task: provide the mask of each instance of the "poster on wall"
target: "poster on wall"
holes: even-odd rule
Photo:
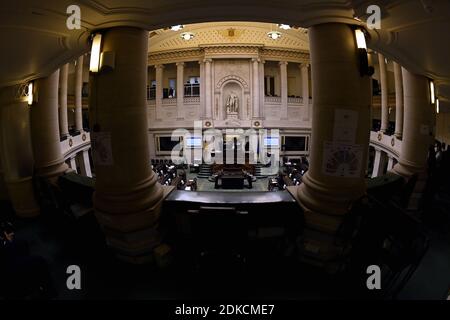
[[[323,174],[330,176],[354,178],[357,178],[361,176],[362,167],[363,149],[361,145],[355,144],[349,144],[337,142],[324,142]]]
[[[114,164],[112,152],[111,139],[111,132],[93,132],[92,135],[91,142],[93,154],[93,160],[95,165],[106,166],[110,166]]]

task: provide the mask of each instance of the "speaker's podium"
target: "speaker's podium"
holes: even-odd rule
[[[225,174],[221,176],[221,188],[224,189],[243,189],[244,187],[244,182],[245,178],[243,174],[240,174],[232,173],[230,174]]]

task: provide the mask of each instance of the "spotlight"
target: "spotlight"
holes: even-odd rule
[[[282,34],[280,32],[276,31],[271,31],[267,33],[267,36],[272,40],[279,40],[277,39],[281,38]]]
[[[436,112],[438,115],[440,111],[439,108],[439,99],[436,99]]]
[[[183,40],[188,41],[193,39],[195,35],[193,33],[189,32],[185,32],[180,35]]]
[[[278,24],[278,26],[280,29],[287,30],[291,29],[291,26],[287,24]]]
[[[183,29],[184,27],[184,25],[173,25],[175,26],[171,26],[170,29],[170,30],[175,31],[179,31]]]

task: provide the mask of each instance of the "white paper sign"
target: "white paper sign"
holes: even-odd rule
[[[336,142],[324,142],[323,173],[326,175],[353,178],[361,177],[363,151],[361,145],[353,144],[348,144]]]
[[[356,138],[356,134],[358,122],[358,112],[353,110],[345,109],[336,109],[334,115],[334,120],[333,141],[337,142],[348,143],[355,143]]]
[[[91,141],[93,153],[93,160],[95,165],[110,166],[114,164],[112,151],[111,140],[111,132],[93,132],[91,136]]]

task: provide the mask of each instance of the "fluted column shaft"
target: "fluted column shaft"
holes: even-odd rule
[[[394,167],[393,172],[405,177],[409,177],[415,173],[419,173],[425,170],[429,145],[433,143],[432,124],[435,113],[430,104],[429,82],[426,77],[414,74],[402,67],[404,106],[405,112],[404,114],[402,146],[399,161]]]
[[[66,137],[69,135],[68,128],[67,105],[67,99],[68,73],[68,69],[69,65],[66,64],[60,68],[59,87],[59,119],[60,133],[61,137]]]
[[[395,62],[393,63],[394,67],[395,88],[396,102],[396,113],[395,132],[395,136],[400,139],[402,138],[403,128],[403,112],[404,108],[403,103],[403,84],[401,66]]]
[[[279,63],[280,71],[280,75],[281,97],[281,103],[280,118],[287,121],[288,115],[287,107],[288,103],[288,97],[287,70],[287,66],[288,62],[284,61],[280,61]]]
[[[388,92],[387,75],[385,58],[382,54],[378,54],[379,65],[380,69],[381,94],[381,129],[380,131],[384,133],[387,132],[389,125],[389,120],[388,97]]]
[[[252,61],[252,65],[253,81],[252,80],[253,88],[253,108],[252,115],[253,113],[253,118],[257,119],[260,118],[260,72],[259,63],[260,65],[259,59],[253,57]]]
[[[205,118],[207,119],[211,119],[212,117],[212,77],[212,69],[211,65],[212,63],[212,59],[205,59],[205,94],[204,92],[205,98]]]
[[[59,69],[46,78],[42,78],[35,81],[36,91],[38,95],[38,101],[31,106],[31,127],[33,146],[33,150],[36,174],[42,177],[51,179],[56,177],[66,171],[68,168],[63,159],[60,141],[58,115],[58,95]]]
[[[302,87],[302,96],[303,102],[305,109],[303,120],[305,121],[309,121],[310,117],[309,96],[309,78],[308,69],[309,65],[307,64],[301,64],[300,67],[301,71]]]
[[[177,64],[176,62],[177,70],[177,87],[176,91],[177,107],[177,118],[183,121],[184,117],[183,111],[184,101],[184,62],[178,62]]]
[[[75,71],[75,126],[76,130],[80,132],[83,131],[82,114],[82,88],[83,80],[82,76],[83,70],[83,55],[81,55],[77,60]]]

